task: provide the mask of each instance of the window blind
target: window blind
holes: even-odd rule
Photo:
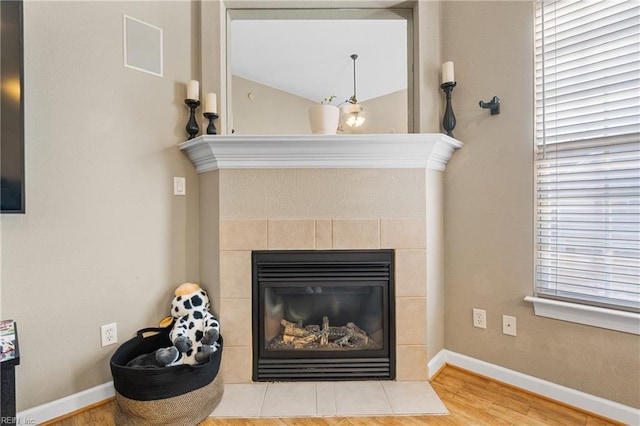
[[[535,19],[537,216],[536,295],[640,312],[640,5],[638,1],[567,1],[536,1]]]

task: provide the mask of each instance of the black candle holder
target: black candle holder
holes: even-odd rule
[[[209,120],[208,128],[207,126],[206,132],[207,134],[211,134],[213,135],[217,134],[217,130],[215,126],[215,120],[219,117],[218,114],[211,112],[206,112],[202,114]]]
[[[197,135],[199,131],[199,127],[195,118],[195,111],[200,104],[200,100],[189,99],[185,99],[185,104],[189,107],[190,111],[189,119],[186,126],[186,131],[189,135],[189,139],[193,138]]]
[[[453,89],[456,85],[456,82],[447,82],[440,85],[446,95],[446,107],[445,112],[442,123],[447,135],[453,137],[452,131],[456,125],[456,121],[455,116],[452,109],[451,102],[451,93]]]

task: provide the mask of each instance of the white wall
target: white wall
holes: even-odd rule
[[[119,343],[131,337],[138,328],[155,325],[168,311],[174,288],[184,281],[198,281],[198,179],[190,162],[175,146],[186,137],[185,81],[198,77],[192,55],[192,21],[198,16],[191,2],[24,2],[25,41],[25,117],[27,214],[1,216],[2,242],[1,301],[2,317],[17,320],[22,361],[17,368],[17,408],[21,411],[112,380],[108,362],[116,346],[100,347],[100,325],[117,322]],[[164,29],[164,78],[123,67],[123,13]],[[187,197],[172,196],[173,176],[187,176]]]
[[[308,110],[315,103],[295,95],[233,75],[232,81],[233,129],[235,133],[243,135],[252,134],[307,134],[311,132],[310,128]]]

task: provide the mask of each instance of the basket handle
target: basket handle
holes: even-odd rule
[[[141,329],[137,331],[137,336],[144,339],[145,338],[153,336],[163,332],[166,329],[162,328],[158,328],[151,327],[147,328]]]
[[[159,324],[159,327],[150,327],[141,329],[137,331],[137,336],[140,338],[144,338],[149,337],[165,332],[169,329],[169,330],[173,327],[175,320],[173,317],[169,316],[162,319]]]

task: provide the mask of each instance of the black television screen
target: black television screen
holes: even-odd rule
[[[4,213],[25,213],[25,190],[24,183],[25,173],[24,150],[23,60],[23,31],[22,0],[1,0],[0,5],[0,86],[1,90],[0,119],[0,211]]]

